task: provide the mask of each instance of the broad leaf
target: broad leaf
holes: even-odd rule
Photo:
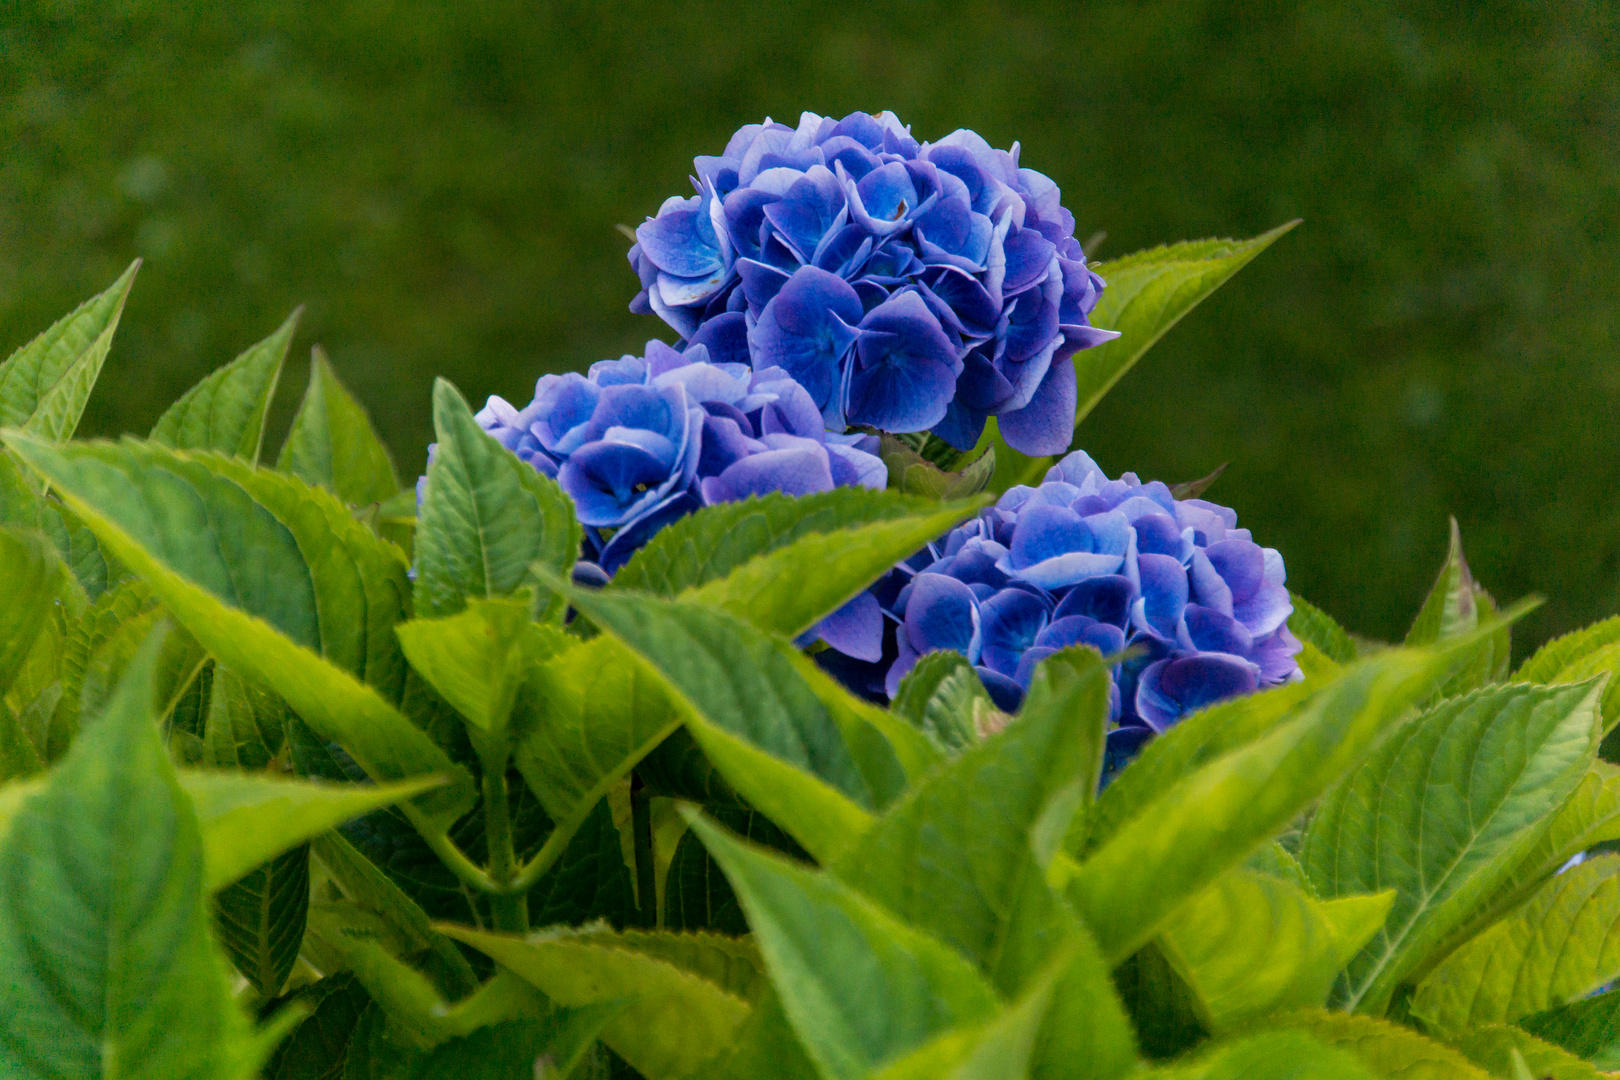
[[[245,681],[226,668],[215,663],[210,679],[203,735],[205,765],[221,769],[237,769],[252,772],[265,769],[283,746],[286,710],[280,699]]]
[[[444,926],[442,931],[483,951],[502,966],[540,989],[550,1000],[568,1008],[583,1008],[622,1000],[626,1007],[603,1027],[601,1038],[649,1080],[670,1080],[686,1076],[725,1048],[750,1011],[745,999],[705,976],[703,960],[696,972],[680,960],[692,961],[691,949],[685,956],[637,947],[644,935],[622,936],[603,931],[555,929],[518,937],[493,934],[462,927]]]
[[[339,785],[228,772],[188,771],[181,773],[181,784],[193,801],[202,829],[206,868],[205,887],[216,890],[289,849],[366,813],[403,801],[418,793],[442,785],[441,777],[424,777],[399,783],[378,785]]]
[[[963,655],[953,650],[941,650],[923,655],[901,682],[891,705],[892,711],[917,727],[948,752],[955,753],[975,744],[985,734],[983,720],[996,710],[972,666]]]
[[[1289,629],[1302,641],[1316,646],[1327,658],[1340,665],[1349,664],[1357,658],[1357,650],[1348,633],[1330,616],[1295,593],[1290,593],[1293,609],[1288,621]]]
[[[1071,815],[1097,785],[1102,734],[1107,722],[1109,671],[1094,652],[1078,650],[1046,659],[1037,670],[1027,708],[1009,728],[971,748],[907,792],[829,866],[833,874],[913,926],[936,937],[978,963],[1006,996],[1020,992],[1025,958],[1008,954],[1010,928],[1019,915],[1030,913],[1018,903],[1035,882],[1044,890],[1044,868],[1052,852],[1036,853],[1031,834],[1051,810],[1063,816],[1054,826],[1061,837]]]
[[[342,972],[319,980],[277,1001],[282,1008],[295,1003],[307,1013],[270,1057],[262,1073],[264,1080],[343,1080],[343,1070],[350,1039],[370,999],[350,972]]]
[[[952,503],[931,513],[804,536],[787,545],[743,563],[726,576],[681,593],[682,600],[724,610],[767,631],[791,638],[811,628],[818,620],[837,609],[887,571],[945,533],[980,506],[982,502]]]
[[[377,435],[363,407],[338,380],[321,348],[312,350],[310,382],[277,461],[278,469],[333,492],[346,506],[364,506],[384,502],[399,493],[401,486],[391,456]]]
[[[535,683],[540,700],[532,728],[515,749],[512,759],[554,823],[552,836],[538,858],[547,863],[560,856],[570,837],[613,786],[680,725],[680,715],[657,675],[643,667],[618,641],[600,636],[548,660]]]
[[[1620,616],[1615,616],[1547,642],[1522,664],[1514,673],[1513,680],[1543,683],[1560,681],[1559,676],[1567,668],[1589,654],[1620,641]]]
[[[1620,941],[1612,940],[1620,921],[1620,857],[1597,856],[1552,879],[1511,916],[1490,927],[1449,956],[1420,983],[1408,1009],[1436,1031],[1460,1032],[1469,1027],[1515,1020],[1582,998],[1620,974]]]
[[[6,1007],[0,1014],[0,1075],[195,1078],[255,1076],[259,1053],[232,998],[223,965],[209,940],[202,844],[196,819],[161,746],[150,707],[152,672],[161,642],[155,638],[142,650],[101,720],[86,730],[38,793],[22,805],[0,845],[0,970],[7,972]]]
[[[470,599],[509,596],[524,586],[536,589],[537,610],[561,614],[560,601],[540,587],[531,567],[566,575],[578,558],[583,535],[574,514],[572,502],[561,488],[515,456],[482,430],[459,392],[441,378],[434,385],[434,424],[439,439],[434,460],[428,469],[415,538],[417,566],[416,601],[419,615],[436,618],[458,613]]]
[[[664,891],[664,925],[675,930],[708,930],[738,936],[748,933],[747,922],[737,899],[718,864],[712,858],[696,833],[689,830],[681,834],[668,870]],[[709,806],[706,812],[735,833],[757,844],[801,857],[804,852],[762,813],[742,808]]]
[[[640,657],[667,682],[672,696],[683,705],[689,730],[733,787],[819,859],[830,858],[864,828],[876,800],[835,719],[797,670],[787,647],[728,614],[684,603],[574,590],[567,596],[581,612]]]
[[[382,695],[399,693],[405,665],[391,627],[407,609],[405,567],[396,549],[372,536],[329,495],[294,479],[211,454],[192,457],[146,443],[82,444],[59,448],[13,436],[9,442],[34,468],[50,479],[113,554],[142,576],[167,609],[218,661],[280,694],[308,725],[343,746],[375,780],[395,780],[432,773],[452,779],[449,785],[419,797],[415,808],[444,826],[462,815],[472,802],[471,779]]]
[[[79,306],[0,365],[0,428],[19,428],[48,441],[59,442],[71,438],[102,367],[140,262],[136,260],[108,289]]]
[[[53,499],[40,502],[40,526],[51,539],[89,601],[94,602],[110,587],[128,575],[101,547],[93,533],[70,509]]]
[[[309,851],[306,844],[288,850],[219,891],[215,899],[215,928],[219,941],[238,970],[264,999],[277,994],[295,965],[303,939],[310,892]]]
[[[1363,765],[1325,796],[1305,834],[1300,858],[1320,896],[1327,898],[1395,889],[1398,895],[1385,927],[1350,964],[1335,993],[1336,1004],[1378,1013],[1401,981],[1417,973],[1432,950],[1467,920],[1474,906],[1501,885],[1546,829],[1552,812],[1571,794],[1592,759],[1600,730],[1597,709],[1598,686],[1589,684],[1546,688],[1517,683],[1490,688],[1438,704],[1416,721],[1395,730]]]
[[[1086,851],[1095,850],[1175,784],[1226,754],[1252,743],[1277,729],[1317,688],[1295,683],[1220,703],[1191,714],[1148,743],[1137,757],[1101,792],[1091,815]]]
[[[217,451],[256,464],[260,457],[266,413],[278,384],[285,357],[302,312],[300,307],[272,334],[199,382],[168,408],[153,427],[150,440],[176,449]]]
[[[1121,960],[1143,945],[1178,906],[1287,826],[1335,780],[1358,764],[1397,718],[1449,668],[1445,654],[1391,650],[1347,668],[1339,680],[1319,691],[1285,724],[1175,782],[1092,851],[1077,872],[1067,892],[1113,962]]]
[[[1491,1080],[1488,1074],[1455,1049],[1426,1037],[1411,1029],[1370,1017],[1339,1012],[1307,1011],[1287,1015],[1268,1022],[1266,1026],[1305,1032],[1321,1042],[1348,1052],[1378,1076],[1391,1080]]]
[[[688,821],[724,869],[745,910],[785,1013],[810,1057],[831,1080],[857,1080],[956,1026],[989,1020],[998,1010],[995,994],[970,963],[948,947],[906,925],[827,874],[808,870],[738,841],[696,812],[686,811]]]
[[[1104,396],[1171,327],[1276,240],[1300,223],[1294,220],[1248,240],[1206,239],[1152,248],[1093,266],[1107,284],[1089,319],[1093,326],[1121,333],[1118,339],[1081,351],[1074,356],[1076,380],[1076,428]],[[1051,462],[1046,458],[1028,458],[1007,447],[998,432],[991,432],[997,470],[990,486],[999,493],[1017,484],[1037,484]]]
[[[724,577],[750,560],[785,547],[801,537],[937,511],[937,501],[849,487],[801,497],[773,494],[704,508],[663,528],[615,574],[609,589],[638,589],[669,597]]]
[[[1215,1032],[1230,1030],[1275,1009],[1323,1006],[1341,968],[1383,924],[1393,898],[1392,893],[1322,902],[1279,878],[1243,871],[1230,871],[1175,913],[1166,924],[1159,941],[1167,958],[1198,996],[1206,1024]]]

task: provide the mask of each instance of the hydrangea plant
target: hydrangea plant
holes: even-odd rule
[[[1403,643],[1362,643],[1284,586],[1281,564],[1219,507],[1130,476],[1111,481],[1082,455],[1029,463],[1046,481],[960,499],[881,489],[869,442],[825,434],[826,414],[804,383],[702,337],[542,383],[531,406],[472,409],[447,382],[434,386],[435,454],[418,492],[403,487],[364,413],[317,351],[309,387],[275,463],[262,456],[266,421],[297,318],[186,393],[142,440],[73,441],[135,268],[0,365],[0,1077],[681,1079],[1348,1080],[1592,1080],[1620,1063],[1620,857],[1620,774],[1612,732],[1620,718],[1620,616],[1565,636],[1511,667],[1512,621],[1471,577],[1459,535]],[[1121,339],[1088,354],[1086,385],[1108,386],[1173,321],[1257,248],[1200,241],[1103,266]],[[896,634],[892,702],[852,695],[797,643],[860,648],[873,607]],[[578,574],[577,561],[646,523],[651,534],[613,574]],[[1132,761],[1110,752],[1120,731],[1163,729]],[[656,528],[673,495],[704,504]],[[924,466],[878,447],[905,474]]]

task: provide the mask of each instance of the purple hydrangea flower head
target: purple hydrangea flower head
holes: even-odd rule
[[[886,487],[887,473],[873,436],[827,434],[821,412],[806,389],[780,368],[755,369],[748,363],[741,316],[712,320],[680,350],[658,341],[649,342],[644,355],[597,362],[586,372],[542,376],[533,400],[521,410],[494,396],[476,416],[485,431],[567,491],[586,530],[587,556],[609,575],[663,526],[705,505],[773,492],[808,494],[843,486]]]
[[[858,425],[893,432],[931,431],[961,450],[975,445],[988,416],[996,415],[1008,444],[1030,455],[1062,453],[1072,438],[1076,393],[1073,353],[1117,336],[1087,321],[1105,283],[1089,269],[1055,182],[1019,164],[1019,147],[999,151],[972,131],[960,130],[934,143],[918,142],[893,114],[856,113],[839,120],[805,112],[796,128],[769,121],[741,128],[719,156],[694,159],[696,196],[670,199],[638,229],[629,257],[643,286],[631,309],[655,312],[687,340],[722,339],[757,369],[782,368],[803,386],[832,431]]]
[[[947,649],[962,653],[976,667],[993,699],[1004,709],[1016,710],[1040,660],[1062,648],[1086,644],[1106,656],[1127,655],[1115,668],[1111,712],[1121,745],[1137,746],[1145,734],[1163,731],[1188,713],[1215,702],[1303,678],[1295,658],[1301,647],[1286,626],[1292,607],[1280,553],[1256,544],[1231,510],[1200,499],[1176,500],[1161,482],[1141,483],[1132,473],[1111,481],[1087,455],[1076,450],[1050,469],[1041,486],[1012,488],[997,502],[897,569],[867,593],[894,629],[888,650],[868,648],[857,659],[887,662],[882,681],[889,697],[922,654]]]

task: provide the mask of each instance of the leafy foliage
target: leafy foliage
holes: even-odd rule
[[[434,394],[440,440],[414,528],[386,450],[321,358],[276,470],[259,465],[264,422],[294,322],[189,391],[144,441],[67,442],[127,293],[128,276],[7,362],[0,476],[0,965],[9,982],[0,1022],[0,1074],[65,1076],[269,1076],[278,1080],[474,1076],[1111,1080],[1116,1077],[1581,1078],[1620,1063],[1620,858],[1620,772],[1601,755],[1619,712],[1620,633],[1612,619],[1548,645],[1509,678],[1507,613],[1471,578],[1458,534],[1405,644],[1373,649],[1297,597],[1291,624],[1307,645],[1305,681],[1203,707],[1134,753],[1110,743],[1111,658],[1076,648],[1042,659],[1015,716],[1000,710],[960,653],[923,656],[887,706],[851,694],[794,640],[981,504],[854,489],[711,506],[664,529],[603,589],[570,583],[582,533],[566,495],[486,433],[453,386]],[[1147,343],[1275,235],[1244,245],[1194,244],[1120,261],[1116,317],[1139,337],[1095,350],[1094,390],[1129,366]],[[964,492],[984,478],[939,475],[912,487]]]

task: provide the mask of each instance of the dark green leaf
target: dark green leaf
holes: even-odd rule
[[[71,438],[107,355],[140,260],[136,260],[109,288],[81,305],[0,364],[0,428],[19,428],[48,441],[59,442]]]
[[[164,412],[152,429],[151,441],[182,450],[213,450],[257,464],[260,456],[266,412],[275,393],[287,351],[303,310],[297,308],[275,332],[193,386]]]
[[[577,926],[603,918],[619,930],[634,923],[637,910],[633,883],[622,853],[621,839],[606,799],[596,802],[559,857],[527,895],[531,925],[544,927],[559,924]]]
[[[1599,1067],[1611,1070],[1620,1068],[1620,990],[1611,990],[1577,1002],[1548,1010],[1522,1019],[1518,1024],[1533,1034],[1592,1062]]]
[[[1528,1077],[1532,1080],[1600,1080],[1601,1076],[1594,1064],[1581,1060],[1556,1046],[1536,1038],[1520,1028],[1504,1025],[1492,1025],[1475,1029],[1453,1040],[1453,1044],[1477,1065],[1500,1077]]]
[[[343,972],[320,980],[273,1003],[278,1007],[296,1003],[308,1012],[270,1058],[263,1072],[264,1080],[341,1080],[350,1039],[370,999],[351,973]]]
[[[277,461],[278,469],[333,492],[346,506],[366,506],[388,500],[400,492],[401,487],[392,459],[377,435],[365,411],[339,381],[320,347],[312,351],[311,372],[307,390]]]
[[[680,838],[669,868],[665,888],[665,925],[674,930],[708,930],[724,934],[740,936],[748,932],[747,922],[735,893],[697,834],[687,830]],[[790,838],[761,813],[747,809],[710,806],[706,811],[735,833],[759,845],[802,858],[805,854]]]
[[[750,560],[778,549],[806,536],[938,510],[937,501],[845,486],[829,492],[800,497],[775,494],[707,507],[661,530],[614,575],[610,589],[637,589],[668,597],[723,577]]]
[[[263,998],[275,997],[295,965],[303,937],[309,899],[309,849],[305,844],[287,851],[219,891],[215,898],[215,928],[219,941],[239,971]]]
[[[561,615],[560,601],[538,584],[533,567],[565,576],[578,558],[583,535],[570,500],[555,483],[516,457],[481,429],[460,393],[441,378],[434,387],[434,422],[438,437],[436,456],[429,468],[414,541],[417,561],[416,603],[421,616],[440,617],[458,613],[470,598],[508,597],[524,586],[535,590],[536,611]]]
[[[994,473],[995,455],[993,448],[988,448],[960,471],[947,472],[925,458],[900,439],[886,434],[882,439],[880,455],[888,470],[888,486],[909,495],[914,495],[938,501],[966,498],[982,491]]]

